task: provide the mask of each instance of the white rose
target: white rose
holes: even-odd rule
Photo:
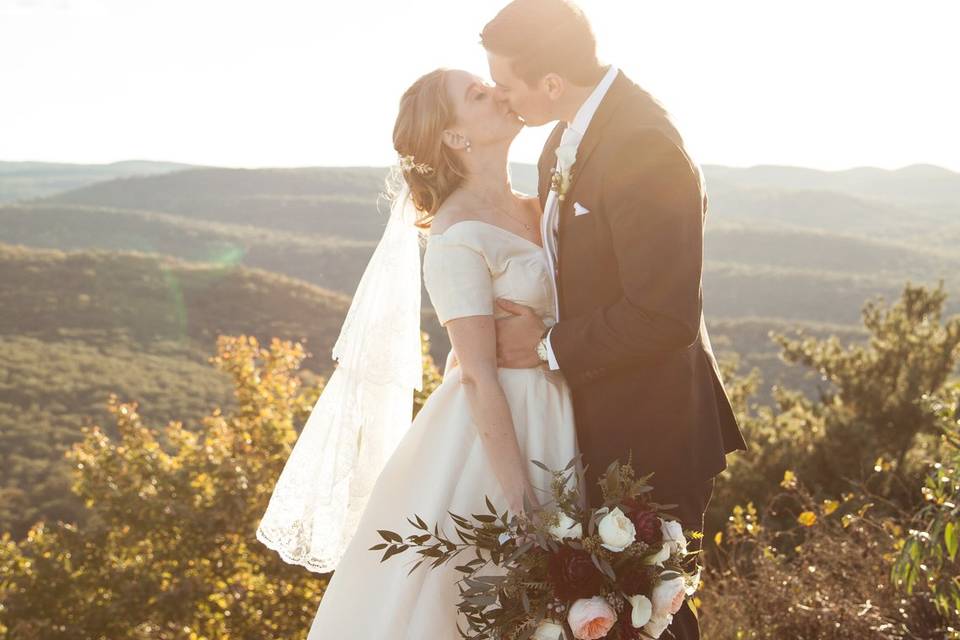
[[[669,544],[663,543],[655,554],[647,556],[643,559],[644,564],[662,566],[665,561],[669,559],[671,548]]]
[[[685,597],[686,586],[684,578],[681,575],[672,579],[660,581],[653,589],[651,597],[654,617],[677,613],[683,604]]]
[[[661,529],[663,536],[664,543],[670,550],[670,554],[677,553],[687,553],[687,542],[683,532],[682,525],[678,521],[668,520],[661,520]]]
[[[555,538],[562,541],[567,538],[571,538],[578,539],[582,538],[582,525],[571,518],[564,512],[559,512],[559,521],[557,525],[549,527],[549,532]]]
[[[563,628],[561,625],[549,620],[542,620],[531,637],[531,640],[561,640],[563,637]]]
[[[599,521],[598,532],[602,540],[602,546],[608,550],[617,552],[621,551],[634,542],[636,533],[634,523],[617,507],[608,513]]]
[[[673,616],[669,614],[652,617],[649,621],[643,628],[646,633],[652,638],[657,639],[672,622]]]
[[[561,171],[565,173],[572,167],[576,160],[577,146],[570,144],[565,144],[557,147],[555,152],[558,159]]]
[[[652,603],[647,597],[641,594],[637,594],[628,598],[632,608],[631,617],[631,623],[634,628],[640,628],[647,624],[651,617],[652,613]]]

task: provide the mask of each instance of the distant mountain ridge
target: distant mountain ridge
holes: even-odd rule
[[[742,189],[778,189],[792,191],[831,191],[864,198],[911,205],[945,203],[960,204],[960,174],[936,165],[918,164],[893,170],[865,167],[834,171],[779,165],[757,165],[749,167],[733,167],[718,165],[703,165],[709,190]],[[332,177],[346,179],[338,187],[341,194],[360,178],[361,183],[373,176],[379,183],[386,171],[381,167],[309,167],[289,169],[230,169],[197,166],[183,163],[132,160],[106,164],[94,165],[62,163],[0,161],[0,203],[14,200],[12,180],[42,180],[42,188],[22,188],[20,199],[53,195],[52,188],[60,192],[81,188],[94,182],[130,176],[160,174],[187,169],[209,169],[215,173],[197,174],[200,180],[215,180],[217,172],[270,172],[291,177],[307,174],[313,181],[318,173],[325,173]],[[528,164],[515,164],[512,168],[515,186],[528,193],[536,192],[536,168]],[[367,195],[372,184],[368,182],[362,185],[360,195]],[[297,192],[297,188],[290,182],[286,182],[287,194]],[[177,184],[182,188],[188,184],[178,180]]]
[[[861,167],[838,171],[829,171],[799,167],[772,165],[761,165],[745,168],[738,168],[714,165],[703,166],[710,186],[729,186],[754,189],[763,188],[834,191],[871,199],[914,204],[925,204],[948,201],[960,204],[960,174],[935,165],[918,164],[892,170],[869,167]]]
[[[192,167],[193,165],[171,162],[159,162],[143,160],[130,160],[104,164],[81,164],[26,161],[0,161],[0,203],[44,197],[63,191],[75,189],[93,183],[131,175],[148,175],[176,171]]]
[[[192,164],[164,161],[136,160],[136,159],[99,164],[65,163],[34,161],[0,161],[0,175],[42,175],[74,173],[92,175],[96,174],[107,175],[127,174],[150,173],[161,171],[171,171],[197,166]]]
[[[386,222],[389,207],[383,203],[378,207],[378,195],[385,190],[386,169],[373,168],[335,168],[255,169],[199,168],[152,176],[123,178],[94,184],[51,196],[44,202],[145,210],[180,215],[188,218],[255,226],[299,233],[319,233],[357,239],[378,239]]]

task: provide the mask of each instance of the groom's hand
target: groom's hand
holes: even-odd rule
[[[547,327],[531,308],[499,297],[495,302],[503,309],[511,313],[511,316],[496,320],[497,362],[499,367],[508,368],[535,368],[542,364],[536,352],[536,346]]]

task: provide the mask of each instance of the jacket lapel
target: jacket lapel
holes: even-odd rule
[[[594,114],[577,149],[576,160],[571,169],[571,183],[567,193],[572,193],[583,173],[584,168],[592,152],[603,138],[603,134],[605,127],[615,112],[617,107],[625,96],[629,94],[632,83],[622,71],[618,71],[617,75]],[[562,205],[570,205],[574,199],[567,197]],[[570,206],[560,206],[562,211]],[[561,222],[565,217],[561,215]]]

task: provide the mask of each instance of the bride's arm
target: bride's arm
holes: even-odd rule
[[[458,361],[460,379],[468,399],[471,415],[494,473],[509,501],[508,508],[514,513],[520,513],[523,505],[522,496],[524,491],[534,507],[540,505],[527,473],[529,462],[520,449],[507,399],[499,380],[496,357],[496,341],[493,315],[476,315],[451,320],[445,325]]]

